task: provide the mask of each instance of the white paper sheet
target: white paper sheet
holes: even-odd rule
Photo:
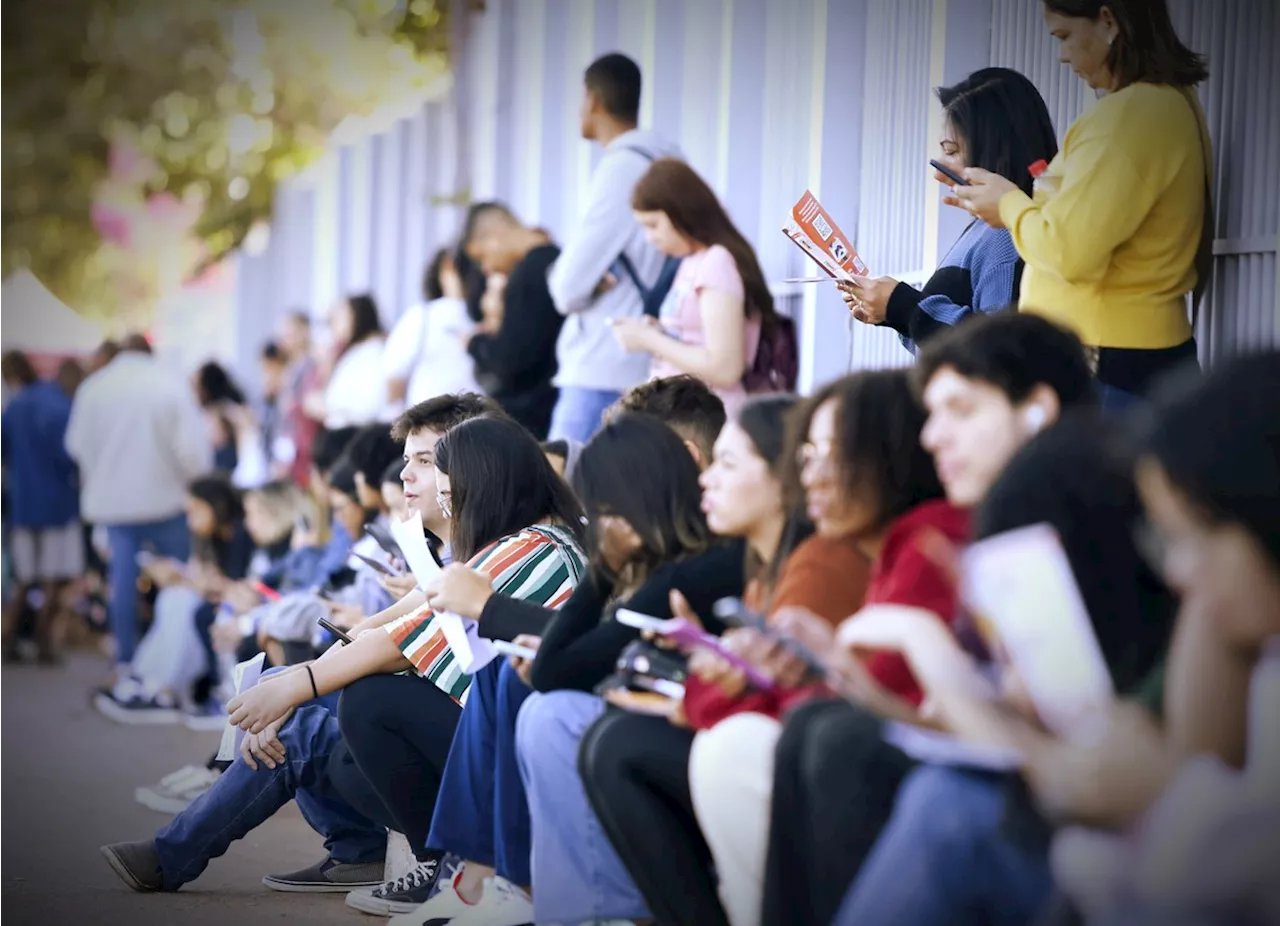
[[[919,761],[931,764],[1000,772],[1017,770],[1021,766],[1022,755],[1016,750],[967,742],[951,735],[898,722],[890,722],[885,725],[883,739]]]
[[[415,511],[410,518],[400,521],[394,518],[390,518],[390,531],[405,558],[406,563],[417,581],[418,587],[424,589],[441,573],[441,568],[430,552],[425,536],[420,512]]]
[[[237,695],[242,694],[256,685],[261,676],[266,656],[265,652],[257,655],[246,661],[237,664],[232,671],[232,681]],[[217,756],[217,761],[233,761],[239,754],[240,746],[245,735],[245,731],[234,726],[228,721],[224,729]]]
[[[500,655],[490,641],[478,635],[478,622],[466,619],[456,614],[447,612],[436,615],[436,619],[461,670],[468,674],[473,674]]]
[[[1019,676],[1041,720],[1050,731],[1065,739],[1082,743],[1095,742],[1105,733],[1115,695],[1112,682],[1082,597],[1057,533],[1048,524],[1040,524],[1000,534],[969,546],[962,557],[962,596],[986,637],[994,637]]]

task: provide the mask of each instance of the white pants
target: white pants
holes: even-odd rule
[[[195,613],[202,603],[201,597],[192,589],[182,586],[172,586],[160,590],[155,602],[153,623],[139,645],[132,664],[132,671],[150,694],[168,691],[180,697],[204,674],[208,665],[207,653],[195,624]]]
[[[732,926],[760,926],[764,875],[768,846],[775,749],[782,728],[780,723],[761,714],[744,713],[728,718],[710,730],[696,734],[689,762],[690,787],[695,813],[711,851],[719,879],[719,896]]]

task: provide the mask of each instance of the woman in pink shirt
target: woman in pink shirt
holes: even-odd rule
[[[776,320],[773,300],[752,247],[734,225],[711,188],[684,161],[668,158],[656,160],[634,188],[631,205],[651,244],[666,255],[683,259],[659,317],[615,319],[612,327],[620,344],[628,351],[649,353],[653,358],[651,374],[656,378],[680,374],[692,374],[705,382],[722,398],[731,417],[746,397],[742,376],[750,369],[759,346],[762,328]]]

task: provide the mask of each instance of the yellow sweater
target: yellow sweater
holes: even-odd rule
[[[1020,297],[1020,309],[1040,314],[1076,331],[1087,346],[1159,349],[1177,346],[1192,337],[1184,298],[1196,285],[1195,261],[1204,221],[1208,139],[1203,137],[1189,97],[1175,87],[1138,83],[1102,98],[1070,127],[1060,153],[1045,172],[1034,199],[1017,190],[1003,196],[999,211],[1025,264]]]

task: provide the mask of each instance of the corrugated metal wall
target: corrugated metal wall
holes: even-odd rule
[[[371,289],[390,321],[418,296],[422,266],[457,230],[462,208],[438,200],[470,196],[508,200],[521,215],[563,237],[572,231],[599,151],[578,138],[582,70],[597,55],[617,49],[636,58],[646,77],[641,123],[676,141],[692,165],[712,184],[758,252],[770,280],[808,274],[810,265],[779,231],[788,208],[806,187],[812,188],[852,237],[874,273],[920,282],[963,225],[964,216],[943,206],[926,161],[936,149],[939,113],[931,90],[988,63],[1014,67],[1030,75],[1044,93],[1061,135],[1093,98],[1082,82],[1060,65],[1036,0],[488,0],[484,14],[471,20],[461,46],[454,99],[433,103],[382,132],[342,146],[281,192],[269,251],[243,260],[239,325],[242,360],[248,362],[278,315],[300,303],[320,314],[340,293]],[[1276,266],[1280,181],[1269,154],[1280,149],[1280,100],[1274,49],[1280,6],[1268,0],[1171,0],[1179,26],[1191,45],[1209,54],[1215,75],[1203,93],[1217,145],[1219,214],[1218,273],[1200,334],[1207,356],[1280,340]],[[777,285],[779,301],[802,325],[802,387],[856,368],[909,362],[893,333],[852,324],[833,287]]]

